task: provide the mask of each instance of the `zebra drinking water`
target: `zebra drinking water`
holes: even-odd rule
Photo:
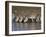
[[[39,19],[41,19],[39,15],[37,16],[31,17],[33,16],[28,17],[24,17],[20,16],[20,17],[17,16],[15,20],[17,22],[22,23],[26,23],[26,22],[28,23],[31,22],[29,23],[34,22],[41,22],[41,20]]]

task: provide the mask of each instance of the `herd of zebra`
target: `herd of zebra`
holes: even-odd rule
[[[19,23],[28,23],[35,22],[36,23],[41,22],[41,18],[38,14],[37,18],[35,15],[35,17],[29,16],[31,17],[24,17],[26,16],[22,17],[17,17],[19,16],[15,17],[14,15],[13,20],[13,21]]]

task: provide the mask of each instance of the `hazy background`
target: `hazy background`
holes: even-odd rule
[[[41,7],[31,7],[19,6],[12,6],[12,10],[14,11],[12,11],[15,15],[16,16],[28,16],[26,17],[31,16],[36,16],[38,14],[42,15],[41,14]]]

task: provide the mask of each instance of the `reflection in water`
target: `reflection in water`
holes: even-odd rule
[[[40,23],[13,23],[12,27],[12,31],[18,31],[29,30],[37,30],[41,29],[41,27]]]

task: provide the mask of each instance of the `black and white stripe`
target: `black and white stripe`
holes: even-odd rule
[[[40,16],[36,16],[38,17],[16,17],[15,22],[23,23],[27,23],[36,22],[40,22],[41,21],[40,18],[41,20]]]

